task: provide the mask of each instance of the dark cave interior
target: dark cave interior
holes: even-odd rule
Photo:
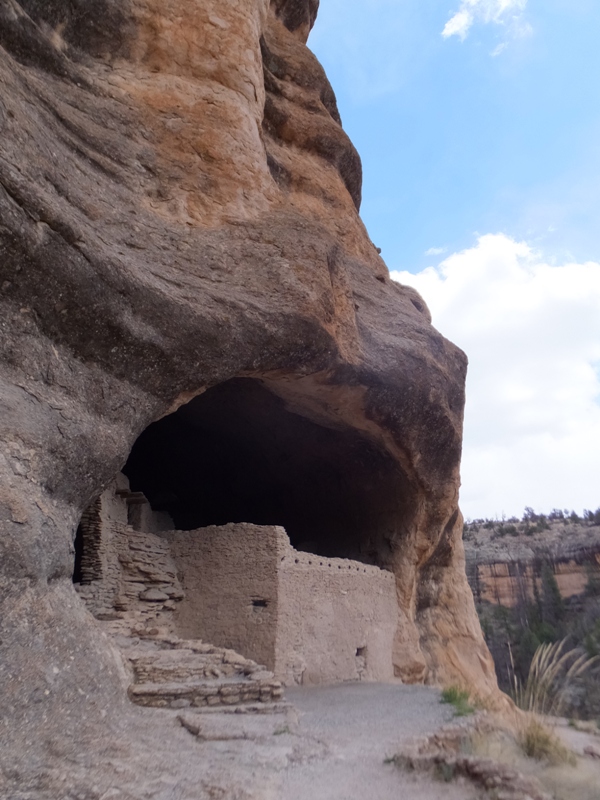
[[[176,411],[149,426],[138,438],[123,470],[129,479],[132,491],[143,491],[155,511],[168,511],[179,531],[236,522],[284,526],[294,547],[328,557],[346,557],[386,567],[392,540],[402,533],[401,526],[411,510],[410,487],[398,464],[381,446],[349,427],[327,427],[286,409],[285,402],[256,379],[237,378],[215,386]]]

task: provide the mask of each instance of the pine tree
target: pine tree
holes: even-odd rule
[[[543,622],[549,624],[558,632],[565,611],[564,602],[551,564],[547,561],[542,565],[541,582],[541,596],[542,616]]]

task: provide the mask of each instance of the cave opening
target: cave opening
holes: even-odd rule
[[[380,444],[351,427],[315,419],[286,407],[286,402],[258,379],[236,378],[213,387],[173,413],[148,426],[135,443],[123,471],[129,479],[132,492],[143,492],[154,511],[168,512],[178,530],[191,530],[212,525],[243,522],[284,526],[293,547],[327,557],[351,558],[384,567],[389,566],[390,545],[400,534],[411,511],[410,486],[397,463]]]

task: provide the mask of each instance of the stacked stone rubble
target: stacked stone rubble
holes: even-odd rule
[[[199,640],[184,640],[171,636],[132,641],[130,648],[122,647],[125,659],[131,665],[134,681],[129,688],[129,696],[132,702],[143,706],[180,709],[190,707],[198,709],[222,706],[245,706],[278,702],[283,694],[281,683],[263,666],[229,649],[215,647]]]

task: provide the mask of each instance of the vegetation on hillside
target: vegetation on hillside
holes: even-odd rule
[[[537,714],[558,716],[562,714],[570,701],[569,693],[575,681],[580,678],[598,661],[598,657],[588,655],[583,648],[566,649],[567,639],[557,642],[540,644],[534,655],[529,668],[527,679],[524,684],[513,671],[513,697],[518,707],[525,711]]]
[[[523,535],[530,536],[550,529],[552,523],[558,523],[565,526],[569,524],[593,526],[600,526],[600,507],[593,511],[586,508],[581,516],[576,511],[567,509],[554,509],[548,514],[536,513],[533,508],[527,506],[521,519],[514,516],[509,518],[502,517],[501,519],[484,518],[465,521],[463,532],[464,538],[468,540],[481,530],[489,531],[492,539],[504,536],[518,536]]]
[[[573,659],[595,659],[584,671],[572,676],[561,697],[561,714],[583,719],[600,719],[600,659],[595,658],[600,656],[600,565],[592,559],[586,564],[587,582],[582,594],[565,599],[561,595],[551,560],[543,559],[533,566],[537,579],[532,583],[517,570],[515,577],[516,597],[514,606],[510,608],[486,602],[477,603],[478,611],[485,637],[495,662],[499,683],[503,690],[514,695],[515,685],[526,688],[536,654],[554,652],[560,648],[561,652],[572,651]],[[474,520],[465,524],[465,536],[467,540],[482,529],[489,533],[490,538],[539,534],[562,525],[600,526],[600,508],[595,511],[586,510],[581,517],[573,511],[555,509],[549,515],[539,514],[527,507],[522,519],[513,518],[506,520]]]

